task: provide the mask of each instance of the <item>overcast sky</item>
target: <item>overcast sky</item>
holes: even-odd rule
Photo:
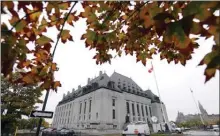
[[[154,78],[152,73],[148,73],[148,69],[150,68],[150,61],[147,62],[147,67],[143,66],[139,61],[137,64],[135,56],[126,56],[118,57],[112,60],[111,64],[96,65],[95,60],[91,58],[95,55],[95,50],[90,50],[85,47],[84,41],[80,40],[82,34],[85,32],[86,24],[85,20],[80,20],[74,24],[74,28],[66,24],[64,28],[70,29],[74,42],[68,42],[65,44],[59,43],[56,51],[54,60],[58,65],[59,71],[55,73],[55,79],[62,82],[62,87],[59,88],[57,93],[51,91],[46,108],[47,111],[54,111],[57,104],[62,98],[64,93],[66,93],[74,88],[76,89],[79,85],[84,86],[87,82],[87,78],[93,78],[98,75],[100,70],[105,71],[110,76],[115,71],[121,74],[132,78],[143,90],[150,89],[157,95],[158,95]],[[161,98],[164,103],[165,103],[168,114],[169,120],[175,120],[179,110],[185,114],[191,114],[198,113],[190,89],[192,88],[196,100],[202,104],[209,114],[219,114],[219,72],[217,72],[214,78],[213,78],[205,84],[205,76],[203,75],[205,66],[197,66],[200,61],[204,56],[206,54],[211,51],[211,48],[214,43],[213,39],[211,38],[207,40],[203,39],[199,40],[200,48],[196,49],[190,61],[188,61],[185,67],[180,64],[175,65],[173,62],[169,64],[164,60],[160,60],[159,56],[154,56],[153,60],[154,68],[158,82]],[[58,33],[57,29],[50,28],[46,34],[55,41]],[[81,5],[78,3],[75,9],[80,9]]]

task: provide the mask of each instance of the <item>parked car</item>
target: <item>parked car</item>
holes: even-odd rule
[[[175,132],[179,134],[183,133],[182,132],[182,128],[175,127],[177,128],[174,129],[174,133]]]
[[[219,133],[219,125],[212,125],[213,130],[212,128],[213,131],[218,131]]]
[[[140,136],[142,135],[146,136],[150,136],[150,130],[148,124],[145,122],[135,122],[137,123],[132,123],[128,124],[126,128],[123,130],[122,134],[123,136],[136,134],[136,135]]]

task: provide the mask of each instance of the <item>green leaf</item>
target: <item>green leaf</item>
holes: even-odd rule
[[[16,25],[15,30],[16,28],[16,32],[21,32],[23,29],[27,24],[28,23],[24,20],[22,20]]]
[[[189,37],[186,36],[182,27],[182,26],[181,22],[173,22],[175,23],[170,23],[167,28],[166,33],[164,35],[164,41],[168,43],[170,43],[174,42],[175,46],[180,49],[184,49],[187,48],[190,42],[190,41]]]
[[[36,40],[36,43],[41,46],[48,43],[52,42],[54,41],[50,39],[50,38],[43,35],[41,37]]]
[[[72,36],[70,34],[70,30],[63,30],[61,34],[61,41],[64,43],[66,43],[67,39],[71,41],[73,41]]]

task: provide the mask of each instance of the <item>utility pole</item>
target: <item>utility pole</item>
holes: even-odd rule
[[[161,107],[162,113],[163,118],[165,123],[168,125],[166,120],[165,115],[164,108],[163,107],[161,98],[158,85],[155,72],[155,67],[154,69],[153,64],[151,61],[151,64],[153,68],[153,73],[156,85],[158,94]]]
[[[204,122],[203,117],[202,119],[201,113],[197,104],[194,96],[193,93],[192,89],[190,87],[190,90],[192,94],[193,99],[195,103],[197,109],[200,117],[200,119],[203,125],[205,125]]]

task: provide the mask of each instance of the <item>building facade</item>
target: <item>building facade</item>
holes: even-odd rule
[[[201,118],[200,118],[201,116],[205,124],[216,124],[216,122],[219,122],[219,114],[208,114],[208,113],[199,101],[198,102],[198,106],[200,113],[201,114],[190,114],[184,115],[182,112],[178,112],[176,120],[176,123],[181,123],[194,120],[201,120]]]
[[[143,91],[132,79],[115,72],[109,77],[107,74],[100,72],[98,77],[94,79],[88,79],[88,83],[85,87],[78,86],[77,90],[73,89],[71,93],[69,91],[63,98],[56,107],[53,121],[52,126],[56,128],[62,128],[92,130],[90,129],[105,130],[116,129],[121,130],[127,121],[128,122],[145,121],[149,123],[149,126],[152,126],[153,131],[156,131],[152,122],[151,119],[152,116],[156,116],[158,120],[158,123],[168,122],[168,119],[165,105],[162,104],[165,114],[165,118],[163,115],[159,98],[155,95],[149,90]]]

